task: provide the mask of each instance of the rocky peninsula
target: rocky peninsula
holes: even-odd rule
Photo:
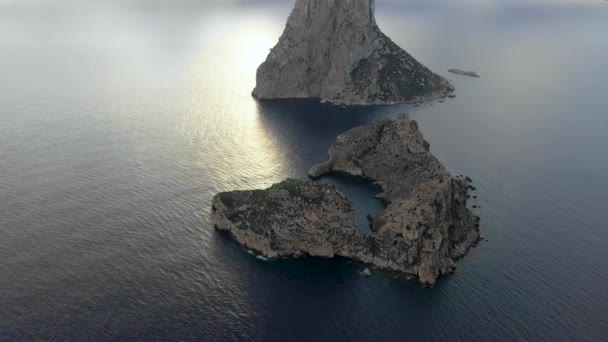
[[[318,98],[322,101],[343,105],[369,105],[419,102],[448,95],[454,89],[447,80],[431,71],[398,46],[379,29],[374,16],[375,0],[332,0],[297,0],[279,42],[271,51],[266,60],[257,70],[257,83],[252,95],[260,99],[311,98]]]
[[[455,261],[465,255],[479,240],[479,220],[467,207],[468,191],[474,189],[469,178],[451,177],[442,164],[433,156],[416,123],[403,116],[393,121],[387,120],[372,125],[353,128],[340,136],[329,150],[327,162],[311,167],[310,177],[317,177],[330,173],[342,173],[376,181],[382,190],[378,197],[386,206],[385,210],[370,218],[372,233],[364,233],[355,225],[353,204],[336,187],[312,181],[287,180],[264,190],[224,192],[216,195],[213,200],[212,219],[216,229],[229,232],[240,244],[269,258],[275,258],[306,255],[326,257],[343,256],[384,269],[402,272],[416,277],[424,284],[433,285],[440,275],[452,272],[455,268]]]

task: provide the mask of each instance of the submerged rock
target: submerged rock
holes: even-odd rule
[[[281,37],[257,72],[257,83],[252,95],[261,99],[300,98],[316,98],[337,104],[386,104],[414,102],[443,96],[454,89],[447,80],[430,71],[383,34],[377,25],[374,16],[374,0],[359,0],[355,1],[341,0],[297,0]]]
[[[439,276],[454,271],[456,260],[464,255],[479,239],[479,219],[467,209],[467,185],[464,179],[451,177],[440,162],[429,151],[429,146],[418,129],[417,123],[403,116],[394,121],[383,121],[373,125],[354,128],[338,137],[334,145],[330,148],[328,161],[311,169],[310,174],[317,177],[332,172],[344,173],[376,181],[382,190],[379,198],[387,205],[384,211],[370,218],[372,233],[363,233],[356,227],[352,203],[335,187],[316,182],[290,180],[277,184],[266,190],[238,191],[217,194],[213,200],[213,219],[216,229],[228,231],[242,245],[269,258],[292,256],[300,253],[325,257],[342,256],[385,269],[397,271],[416,276],[425,284],[434,284]]]
[[[478,74],[472,71],[465,71],[458,69],[449,69],[448,71],[455,74],[467,76],[476,77],[480,77]]]
[[[361,275],[365,277],[366,277],[366,278],[371,276],[371,270],[370,272],[369,268],[365,268],[364,270],[360,272]]]

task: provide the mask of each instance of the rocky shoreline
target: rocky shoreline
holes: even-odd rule
[[[252,93],[258,99],[313,98],[339,105],[378,105],[419,102],[443,97],[455,90],[447,80],[431,71],[396,44],[379,29],[374,16],[375,0],[343,1],[297,0],[281,37],[264,62],[257,70],[256,86]]]
[[[287,180],[264,190],[223,192],[213,198],[212,220],[216,229],[229,232],[240,244],[269,258],[275,258],[305,255],[325,257],[343,256],[384,269],[402,272],[417,277],[422,284],[434,285],[439,277],[455,270],[455,261],[464,256],[480,239],[478,218],[467,207],[469,192],[474,188],[469,177],[451,177],[441,163],[433,156],[416,123],[404,115],[393,121],[387,120],[372,125],[357,127],[339,136],[329,150],[327,162],[312,167],[309,173],[312,178],[331,173],[342,173],[376,181],[383,191],[377,196],[386,206],[385,210],[370,218],[371,233],[365,234],[355,226],[353,203],[333,186],[311,181]]]

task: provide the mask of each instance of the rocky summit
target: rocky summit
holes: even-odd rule
[[[402,115],[397,120],[380,122],[376,124],[354,128],[338,137],[334,145],[330,148],[328,161],[311,168],[310,175],[315,178],[332,172],[343,173],[376,181],[382,190],[378,197],[386,206],[384,211],[370,218],[371,233],[364,233],[356,227],[352,203],[336,187],[312,181],[287,180],[264,190],[224,192],[216,195],[213,200],[212,218],[216,229],[227,231],[243,246],[271,258],[306,255],[327,257],[342,256],[385,269],[402,272],[417,277],[424,284],[434,285],[439,276],[454,271],[456,260],[464,256],[479,240],[479,220],[467,207],[468,191],[474,189],[468,177],[451,177],[443,166],[429,151],[429,146],[418,129],[417,123]]]
[[[453,88],[448,81],[432,72],[398,46],[379,29],[374,16],[375,0],[297,0],[281,37],[257,72],[257,83],[252,95],[260,99],[305,98],[318,98],[325,102],[346,105],[356,104],[363,105],[404,103],[417,102],[447,95]]]

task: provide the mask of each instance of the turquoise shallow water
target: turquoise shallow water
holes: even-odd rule
[[[250,97],[255,70],[281,32],[292,1],[150,1],[0,0],[0,341],[255,340],[601,341],[608,331],[608,211],[604,208],[608,198],[608,98],[604,95],[608,77],[605,59],[608,54],[608,3],[601,1],[401,1],[377,0],[377,19],[383,31],[432,69],[454,81],[457,98],[416,107],[409,106],[340,108],[309,101],[258,102]],[[210,199],[217,191],[265,187],[287,177],[305,178],[309,165],[321,161],[336,135],[356,125],[392,117],[405,110],[418,122],[434,153],[453,174],[469,174],[477,184],[484,242],[459,264],[457,272],[430,289],[377,270],[369,280],[358,276],[360,266],[344,260],[306,260],[263,262],[242,251],[235,243],[212,230],[208,220]],[[357,204],[359,219],[380,207],[369,196],[374,191],[340,179],[326,179],[342,187]],[[479,80],[447,74],[449,68],[473,69],[482,76]]]

